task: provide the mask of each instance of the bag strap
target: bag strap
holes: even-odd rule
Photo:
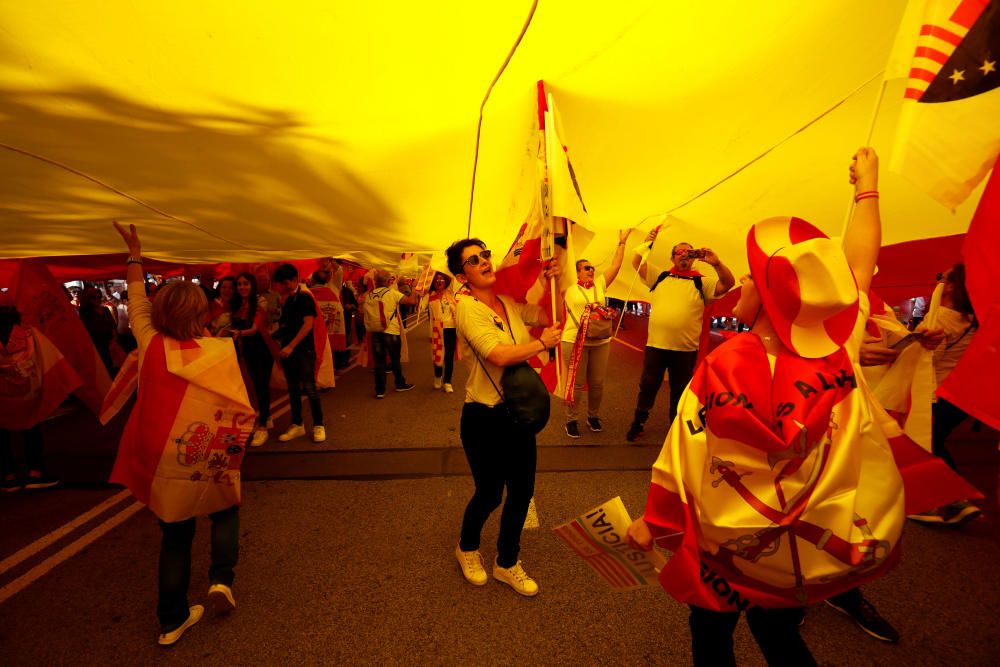
[[[658,277],[650,289],[652,293],[662,281],[668,277],[672,276],[680,279],[692,281],[702,301],[707,303],[706,298],[703,292],[703,283],[701,275],[695,276],[682,276],[673,274],[668,270],[660,273]]]
[[[467,337],[463,336],[468,346],[472,351],[487,377],[500,398],[502,403],[505,403],[505,398],[502,392],[495,382],[478,353]],[[501,299],[497,297],[504,311],[504,315],[507,322],[507,328],[514,344],[517,344],[513,334],[512,329],[506,307]]]

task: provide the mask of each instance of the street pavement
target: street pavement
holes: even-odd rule
[[[339,378],[337,388],[323,394],[329,440],[321,446],[304,439],[281,446],[273,439],[246,457],[240,559],[234,588],[239,607],[229,618],[206,617],[169,650],[156,645],[156,563],[160,535],[154,517],[119,488],[104,485],[123,418],[102,430],[86,412],[73,411],[45,424],[48,460],[68,485],[60,490],[0,497],[0,664],[9,665],[192,664],[397,664],[572,665],[600,663],[690,665],[687,610],[656,587],[629,593],[613,592],[553,535],[552,527],[618,495],[634,517],[643,509],[650,467],[666,432],[666,385],[640,447],[623,443],[635,398],[642,353],[616,341],[613,345],[604,410],[605,431],[572,441],[564,434],[561,407],[554,404],[552,421],[541,435],[535,502],[539,527],[526,529],[522,542],[523,564],[542,586],[540,596],[526,600],[495,580],[478,589],[464,582],[453,555],[463,508],[473,489],[456,432],[466,370],[458,365],[453,396],[432,389],[425,329],[412,334],[407,379],[418,386],[408,393],[390,392],[376,401],[371,373],[356,367]],[[904,637],[898,646],[885,645],[867,636],[847,618],[824,604],[810,609],[802,633],[821,665],[1000,665],[994,624],[1000,610],[997,506],[997,433],[986,429],[977,433],[964,426],[951,444],[963,473],[984,492],[985,517],[956,530],[908,524],[901,566],[864,591]],[[208,582],[208,520],[202,520],[195,540],[191,604],[203,601]],[[743,621],[736,635],[739,664],[765,664]],[[484,530],[482,554],[492,562],[498,516]],[[277,434],[287,422],[287,414],[279,414]],[[625,341],[636,343],[634,326]]]

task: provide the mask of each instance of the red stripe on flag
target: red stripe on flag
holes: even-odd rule
[[[904,97],[908,99],[920,100],[922,98],[924,91],[919,89],[911,88],[907,88],[905,92]]]
[[[915,57],[920,57],[930,59],[943,65],[949,58],[948,54],[946,54],[936,49],[929,47],[921,46],[916,49],[915,53]]]
[[[968,29],[974,24],[989,3],[988,0],[962,0],[950,18],[951,21]]]
[[[627,578],[623,576],[616,566],[617,564],[611,561],[606,554],[604,554],[590,559],[592,566],[602,574],[606,580],[613,585],[619,587],[624,587],[630,585]]]
[[[920,34],[922,35],[935,37],[942,40],[957,46],[962,41],[962,37],[946,29],[939,26],[925,24],[921,27]]]
[[[622,563],[615,555],[609,553],[600,556],[607,562],[609,566],[617,575],[622,584],[626,586],[634,586],[640,583],[633,573],[626,567]]]
[[[537,97],[538,101],[537,108],[539,123],[539,129],[544,132],[545,129],[544,116],[545,111],[548,110],[544,85],[544,80],[539,80],[537,83]]]
[[[936,76],[936,73],[922,68],[912,68],[909,73],[910,79],[914,79],[932,82]]]

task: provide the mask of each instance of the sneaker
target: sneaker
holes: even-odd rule
[[[207,596],[209,603],[215,614],[226,614],[230,613],[236,609],[236,603],[231,588],[223,584],[212,584],[209,589]]]
[[[503,568],[494,563],[493,574],[494,578],[507,584],[513,588],[517,593],[529,597],[537,595],[540,589],[537,584],[524,570],[520,560],[515,565],[509,568]]]
[[[403,383],[395,387],[395,391],[399,392],[403,392],[411,390],[415,385],[412,383]]]
[[[28,477],[24,482],[24,488],[28,490],[39,490],[51,488],[56,486],[60,483],[59,479],[45,472],[30,471]]]
[[[599,417],[588,417],[587,421],[589,427],[592,432],[602,432],[602,423]]]
[[[277,437],[280,442],[286,442],[304,436],[306,433],[304,426],[292,424],[285,432]]]
[[[941,508],[941,513],[944,524],[952,526],[960,526],[973,520],[983,513],[980,509],[966,500],[960,500],[949,504]]]
[[[628,442],[636,442],[639,438],[643,432],[643,425],[637,422],[633,422],[630,427],[625,437]]]
[[[259,447],[265,444],[269,437],[269,433],[266,429],[262,429],[258,428],[254,433],[250,443],[250,447]]]
[[[924,512],[910,515],[906,515],[908,519],[922,523],[929,524],[944,524],[944,519],[941,507]]]
[[[444,385],[443,385],[445,393],[449,394],[454,393],[454,389],[452,384],[450,383],[444,383]]]
[[[325,427],[322,425],[313,426],[312,435],[313,442],[317,443],[321,443],[326,441],[326,434]]]
[[[7,493],[12,493],[20,491],[24,488],[23,482],[15,476],[10,476],[0,481],[0,490]]]
[[[841,606],[840,601],[835,601],[831,599],[826,599],[826,604],[851,617],[862,630],[878,640],[889,643],[897,643],[899,639],[899,634],[891,624],[883,618],[868,600],[861,596],[858,605],[847,605]]]
[[[377,391],[375,395],[376,400],[377,399],[383,399],[385,396],[385,392],[384,390],[380,392]]]
[[[437,377],[435,377],[434,381],[434,385],[433,385],[435,390],[440,389],[442,388],[443,382],[441,378]]]
[[[205,608],[201,605],[194,605],[189,608],[189,615],[182,625],[171,631],[160,634],[158,642],[160,645],[167,646],[171,645],[177,642],[186,630],[195,624],[201,619]]]
[[[469,552],[463,551],[457,546],[455,552],[456,557],[462,570],[463,575],[468,582],[476,586],[484,586],[488,581],[488,576],[484,566],[481,554],[478,550]]]
[[[577,421],[573,420],[566,423],[565,426],[565,431],[568,436],[572,438],[580,438],[580,433]]]

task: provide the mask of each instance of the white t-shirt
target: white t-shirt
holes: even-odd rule
[[[583,310],[588,303],[598,303],[602,306],[605,306],[606,282],[603,274],[598,274],[595,278],[593,286],[588,289],[577,284],[567,289],[564,295],[564,300],[567,312],[566,320],[562,338],[563,342],[573,343],[576,339]],[[606,339],[585,341],[586,346],[606,345],[610,343],[610,338]]]
[[[405,297],[401,292],[391,288],[377,288],[368,294],[370,299],[373,295],[382,301],[387,322],[384,333],[394,335],[401,335],[401,314],[399,311],[400,301]]]
[[[703,300],[700,296],[693,280],[672,275],[667,275],[650,294],[651,312],[648,328],[647,346],[659,349],[682,351],[696,351],[699,346],[704,310],[707,301],[715,300],[715,291],[718,277],[705,275],[701,276]],[[663,269],[647,264],[645,284],[652,288]]]
[[[508,345],[529,343],[533,339],[525,323],[531,326],[545,325],[544,312],[540,306],[517,303],[505,296],[497,296],[506,308],[509,324],[488,306],[470,295],[459,295],[456,313],[457,329],[463,360],[468,364],[469,374],[466,384],[465,402],[474,402],[492,406],[502,402],[494,383],[499,388],[504,368],[489,362],[487,358],[496,346],[502,344]],[[484,368],[490,373],[488,377]]]

